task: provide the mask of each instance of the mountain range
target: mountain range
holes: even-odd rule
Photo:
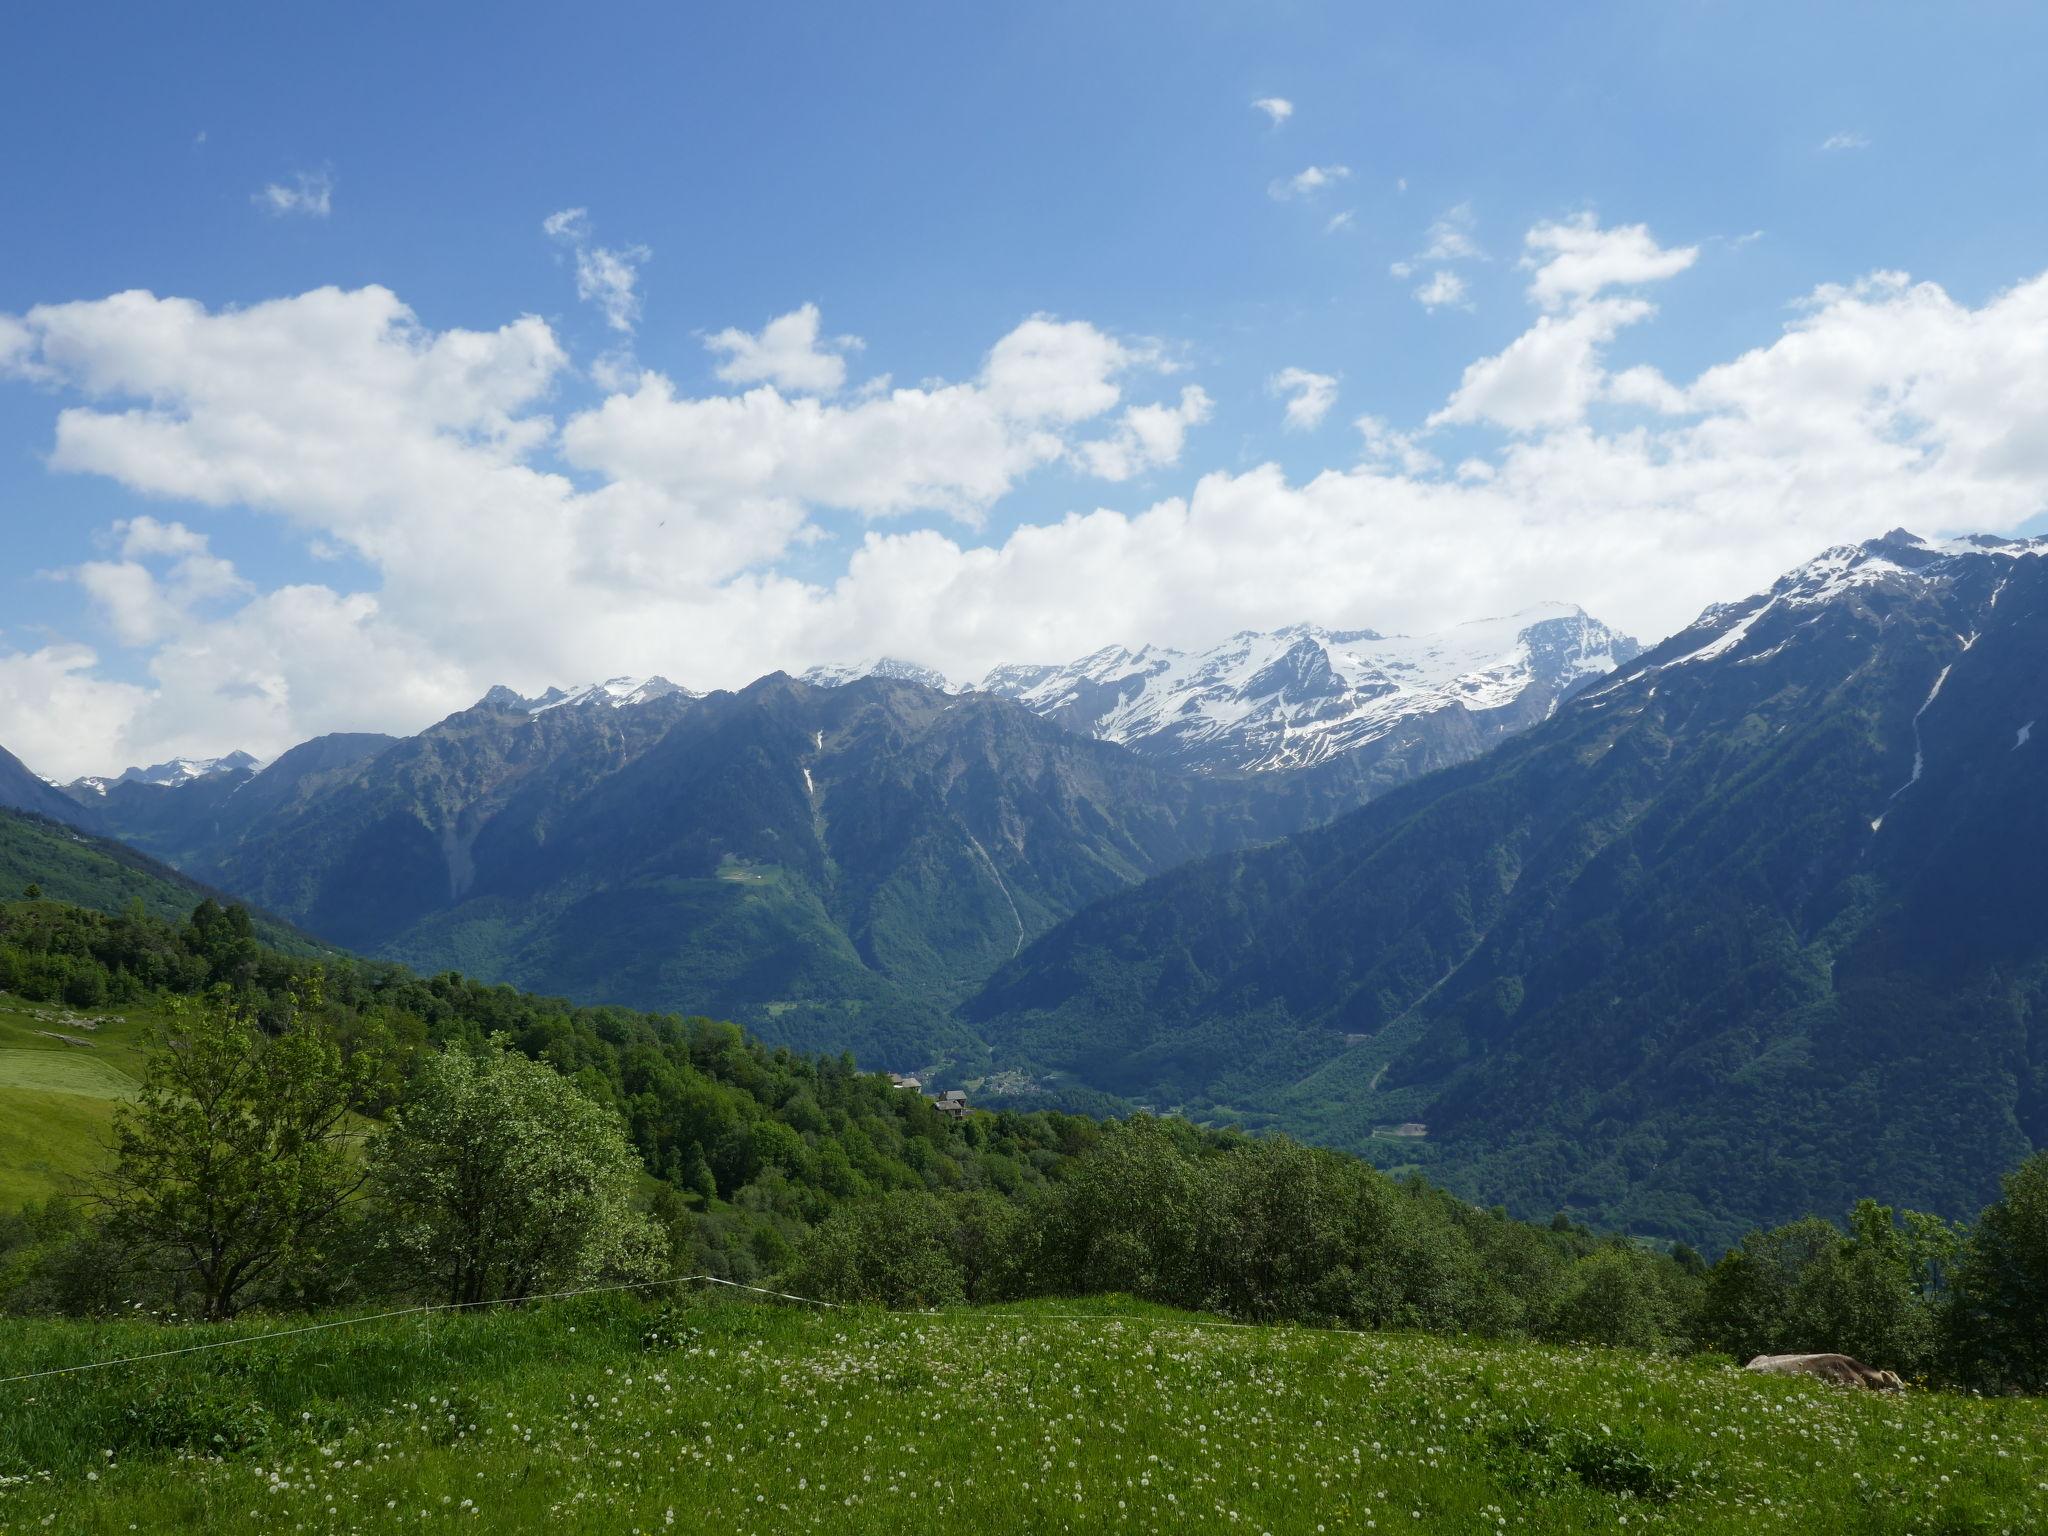
[[[1113,649],[1064,665],[998,667],[973,689],[886,659],[698,695],[657,677],[485,697],[415,736],[322,736],[273,761],[172,765],[56,789],[0,755],[0,803],[70,815],[340,946],[593,1001],[732,1017],[777,1042],[937,1073],[1020,1103],[1150,1107],[1286,1130],[1429,1174],[1476,1200],[1703,1243],[1868,1193],[1956,1215],[1989,1199],[1996,1174],[2048,1139],[2048,735],[2048,540],[1927,542],[1904,532],[1830,551],[1750,598],[1718,606],[1649,651],[1562,605],[1416,639],[1304,627],[1240,635],[1204,652]]]
[[[1078,731],[1072,705],[1045,686],[1013,699],[994,688],[957,689],[936,672],[887,659],[701,695],[661,678],[622,678],[528,697],[504,687],[412,738],[357,734],[317,738],[260,767],[245,755],[176,762],[65,786],[71,815],[337,943],[430,969],[448,968],[595,1001],[731,1016],[773,1040],[914,1067],[984,1062],[985,1046],[951,1011],[1030,940],[1103,896],[1198,857],[1267,841],[1331,819],[1405,777],[1477,754],[1490,741],[1545,715],[1630,643],[1572,609],[1556,608],[1413,642],[1301,629],[1244,637],[1168,672],[1152,648],[1112,679],[1100,657],[1060,670],[1159,712],[1242,718],[1235,737],[1213,735],[1201,759],[1106,718]],[[1320,741],[1292,758],[1263,745],[1255,721]],[[48,813],[51,790],[24,771],[25,791]],[[1327,646],[1329,662],[1311,665],[1305,648]]]
[[[1412,782],[1324,829],[1189,865],[1078,913],[1005,966],[961,1012],[1003,1062],[1160,1107],[1283,1127],[1407,1166],[1527,1215],[1565,1209],[1610,1226],[1724,1242],[1743,1226],[1846,1205],[1860,1190],[1951,1214],[1977,1209],[2002,1170],[2048,1139],[2048,768],[2035,734],[2048,700],[2048,540],[1929,543],[1898,533],[1828,553],[1751,598],[1719,607],[1483,757]]]

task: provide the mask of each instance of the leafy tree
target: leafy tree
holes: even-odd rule
[[[201,901],[191,914],[189,925],[191,948],[207,963],[209,984],[241,984],[247,980],[257,964],[259,952],[248,911],[240,905],[222,906],[209,897]]]
[[[1660,1266],[1650,1255],[1624,1244],[1610,1243],[1577,1261],[1568,1287],[1544,1330],[1549,1337],[1576,1342],[1650,1349],[1666,1344],[1675,1328],[1671,1294],[1660,1281]]]
[[[393,1114],[374,1156],[378,1193],[389,1215],[388,1242],[414,1277],[459,1305],[515,1297],[611,1277],[632,1280],[658,1275],[667,1260],[666,1235],[632,1206],[640,1163],[615,1112],[595,1102],[552,1068],[513,1052],[496,1036],[478,1052],[452,1050],[424,1060]]]
[[[40,885],[31,881],[25,888],[23,894],[25,900],[36,901],[41,899],[42,893]]]
[[[366,1039],[346,1053],[321,1010],[317,973],[283,1000],[284,1027],[274,1035],[260,1030],[247,1006],[222,992],[170,1003],[170,1018],[152,1040],[137,1101],[117,1111],[114,1130],[116,1165],[97,1193],[112,1234],[135,1254],[177,1270],[197,1288],[205,1316],[218,1320],[233,1316],[251,1287],[318,1259],[322,1239],[363,1185],[365,1173],[351,1126],[377,1070],[376,1044]]]
[[[2035,1153],[2004,1179],[2002,1197],[1986,1209],[1963,1245],[1955,1267],[1946,1327],[1951,1353],[1964,1377],[1984,1387],[2048,1392],[2048,1150]]]
[[[956,1227],[943,1202],[931,1194],[899,1191],[835,1211],[806,1241],[790,1279],[791,1286],[807,1295],[893,1307],[927,1307],[961,1303],[967,1296],[963,1273],[953,1251]]]

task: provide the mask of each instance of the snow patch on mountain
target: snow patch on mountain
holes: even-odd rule
[[[1268,771],[1311,766],[1373,742],[1421,717],[1459,710],[1474,717],[1525,709],[1529,725],[1548,715],[1560,697],[1638,654],[1635,643],[1569,604],[1554,603],[1428,635],[1388,637],[1369,630],[1335,631],[1305,624],[1268,632],[1245,631],[1206,651],[1110,647],[1065,665],[1012,664],[996,667],[983,679],[981,690],[1008,697],[1079,732],[1176,759],[1205,771]]]
[[[534,716],[562,707],[608,706],[614,708],[632,707],[670,696],[695,698],[700,696],[656,674],[645,678],[622,676],[569,688],[551,687],[537,697],[527,698],[502,685],[495,686],[479,701],[479,705],[516,710]]]
[[[73,781],[69,787],[103,796],[116,784],[135,783],[166,787],[174,787],[221,774],[237,772],[260,772],[265,762],[244,751],[237,750],[218,757],[189,758],[183,757],[145,767],[131,766],[116,776],[86,776]]]
[[[1678,655],[1652,661],[1653,668],[1680,666],[1739,653],[1768,613],[1817,608],[1860,593],[1891,587],[1909,590],[1929,582],[1950,580],[1966,570],[1970,561],[1984,557],[2012,561],[2048,554],[2048,537],[2006,539],[1984,534],[1929,541],[1900,528],[1877,539],[1831,548],[1780,578],[1769,590],[1740,602],[1713,604],[1673,640],[1692,644]],[[1779,637],[1770,649],[1740,659],[1744,663],[1760,661],[1784,647],[1787,639]],[[1994,608],[2010,576],[1999,579],[1986,606]],[[1974,645],[1977,635],[1957,636],[1965,651]],[[1785,626],[1776,623],[1763,638],[1779,635]]]
[[[854,662],[813,665],[800,675],[800,681],[818,687],[838,687],[871,676],[916,683],[948,694],[963,691],[938,670],[916,663],[890,657],[877,657]]]

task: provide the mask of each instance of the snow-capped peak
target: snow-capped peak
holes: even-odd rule
[[[1879,538],[1831,548],[1781,577],[1767,590],[1740,601],[1712,605],[1676,637],[1676,655],[1653,663],[1660,668],[1709,661],[1733,654],[1743,661],[1761,661],[1777,637],[1777,621],[1759,626],[1771,614],[1818,607],[1866,590],[1888,586],[1911,589],[1957,577],[1978,562],[2000,562],[1992,571],[2010,570],[2003,562],[2048,554],[2048,536],[2017,540],[1977,534],[1932,541],[1899,528]]]
[[[594,683],[567,688],[551,687],[537,697],[527,698],[502,685],[493,686],[478,704],[519,711],[529,715],[537,715],[564,706],[607,706],[615,708],[631,707],[674,695],[695,699],[698,695],[660,676],[643,677],[621,676]]]
[[[1536,722],[1582,683],[1635,656],[1636,644],[1569,604],[1553,603],[1423,636],[1387,636],[1367,629],[1336,631],[1309,624],[1237,634],[1203,652],[1112,646],[1065,665],[1009,664],[991,670],[981,688],[1016,700],[1075,731],[1108,739],[1206,771],[1256,771],[1310,766],[1386,737],[1410,721],[1452,710],[1479,722],[1482,735]]]
[[[944,674],[933,668],[892,657],[878,657],[855,662],[822,664],[810,667],[800,675],[800,681],[819,687],[837,687],[871,676],[910,682],[948,693],[961,691]]]
[[[136,783],[166,787],[172,787],[221,774],[237,772],[258,772],[266,764],[246,751],[236,750],[218,757],[180,757],[145,767],[131,766],[116,776],[89,776],[73,781],[73,787],[104,796],[113,784]]]

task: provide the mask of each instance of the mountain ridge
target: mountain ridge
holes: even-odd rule
[[[1717,608],[1489,755],[1403,787],[1319,830],[1191,865],[1105,900],[1036,941],[962,1009],[1005,1062],[1127,1097],[1278,1126],[1430,1170],[1471,1196],[1532,1213],[1566,1207],[1619,1226],[1709,1237],[1830,1201],[1851,1181],[1927,1208],[1966,1211],[2010,1158],[2048,1138],[2048,939],[2033,914],[2048,909],[2048,797],[2023,729],[2048,703],[2048,541],[1940,546],[1897,534],[1828,552],[1756,596]]]

